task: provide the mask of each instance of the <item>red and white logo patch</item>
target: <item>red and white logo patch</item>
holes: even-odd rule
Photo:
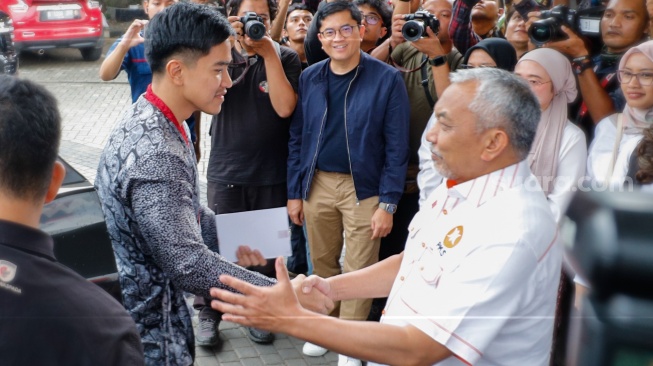
[[[14,278],[16,273],[17,266],[14,264],[10,262],[4,260],[0,260],[0,281],[7,283],[11,282]]]

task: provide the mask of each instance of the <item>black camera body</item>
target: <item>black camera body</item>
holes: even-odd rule
[[[577,11],[569,8],[563,5],[558,5],[547,11],[542,11],[540,20],[534,22],[528,30],[529,37],[533,44],[539,47],[549,42],[553,42],[567,39],[567,36],[561,28],[563,24],[576,32],[589,37],[600,37],[600,22],[603,9],[588,9],[581,11]]]
[[[267,31],[262,18],[258,16],[255,12],[248,12],[240,18],[240,22],[244,24],[244,33],[248,36],[253,40],[258,40],[262,39],[265,35]]]
[[[417,11],[413,14],[408,14],[403,18],[407,21],[402,28],[402,36],[408,41],[416,41],[423,37],[427,37],[428,35],[425,27],[430,27],[435,34],[437,35],[439,31],[440,23],[438,19],[433,15],[426,11]]]

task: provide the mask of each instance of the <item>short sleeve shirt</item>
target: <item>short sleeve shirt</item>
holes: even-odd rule
[[[437,365],[548,365],[551,343],[557,290],[560,276],[562,253],[557,238],[556,224],[545,197],[526,162],[519,163],[449,188],[447,183],[440,185],[427,200],[409,226],[409,236],[400,269],[391,290],[382,323],[402,326],[413,325],[453,352],[455,356],[442,361]]]

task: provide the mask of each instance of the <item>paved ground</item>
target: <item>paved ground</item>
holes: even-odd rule
[[[101,62],[84,62],[77,50],[51,50],[40,56],[34,53],[22,53],[20,59],[20,76],[43,84],[57,97],[64,121],[63,134],[60,155],[90,181],[94,181],[100,154],[114,125],[131,101],[128,84],[124,72],[113,82],[103,82],[99,80],[98,71]],[[224,322],[220,325],[222,344],[214,348],[197,348],[195,365],[201,366],[228,365],[297,365],[337,364],[337,355],[330,352],[322,357],[306,357],[300,352],[303,342],[280,334],[272,345],[260,345],[252,343],[247,337],[244,328],[231,323]],[[206,168],[210,142],[207,133],[210,120],[209,116],[204,115],[202,119],[202,157],[199,166],[203,202],[206,196]],[[107,40],[106,48],[114,41]]]

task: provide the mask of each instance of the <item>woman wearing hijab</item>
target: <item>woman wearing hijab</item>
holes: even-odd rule
[[[468,49],[463,59],[463,68],[492,67],[503,69],[512,72],[517,62],[517,55],[513,46],[506,40],[502,38],[488,38],[480,42],[474,46]]]
[[[576,99],[577,92],[575,79],[568,59],[557,51],[546,48],[540,48],[525,54],[516,65],[514,73],[527,81],[540,103],[542,113],[534,141],[528,158],[532,172],[536,176],[549,200],[550,206],[558,223],[564,214],[577,185],[585,174],[585,164],[587,157],[586,139],[582,131],[567,119],[567,104]]]
[[[497,38],[488,38],[480,42],[468,50],[463,59],[461,68],[490,67],[498,68],[512,72],[517,61],[515,50],[505,39]],[[442,177],[435,168],[431,157],[430,144],[426,139],[426,133],[432,128],[436,120],[432,114],[421,137],[421,144],[418,151],[419,159],[419,172],[417,178],[417,183],[420,191],[419,204],[421,206],[428,196],[442,181]]]
[[[587,165],[588,175],[593,182],[592,187],[599,187],[605,184],[615,187],[620,187],[626,183],[641,185],[644,190],[653,191],[651,183],[651,163],[653,148],[653,41],[649,41],[632,48],[624,54],[620,62],[617,75],[626,101],[626,105],[622,113],[612,115],[604,119],[596,126],[595,137],[590,147]]]

